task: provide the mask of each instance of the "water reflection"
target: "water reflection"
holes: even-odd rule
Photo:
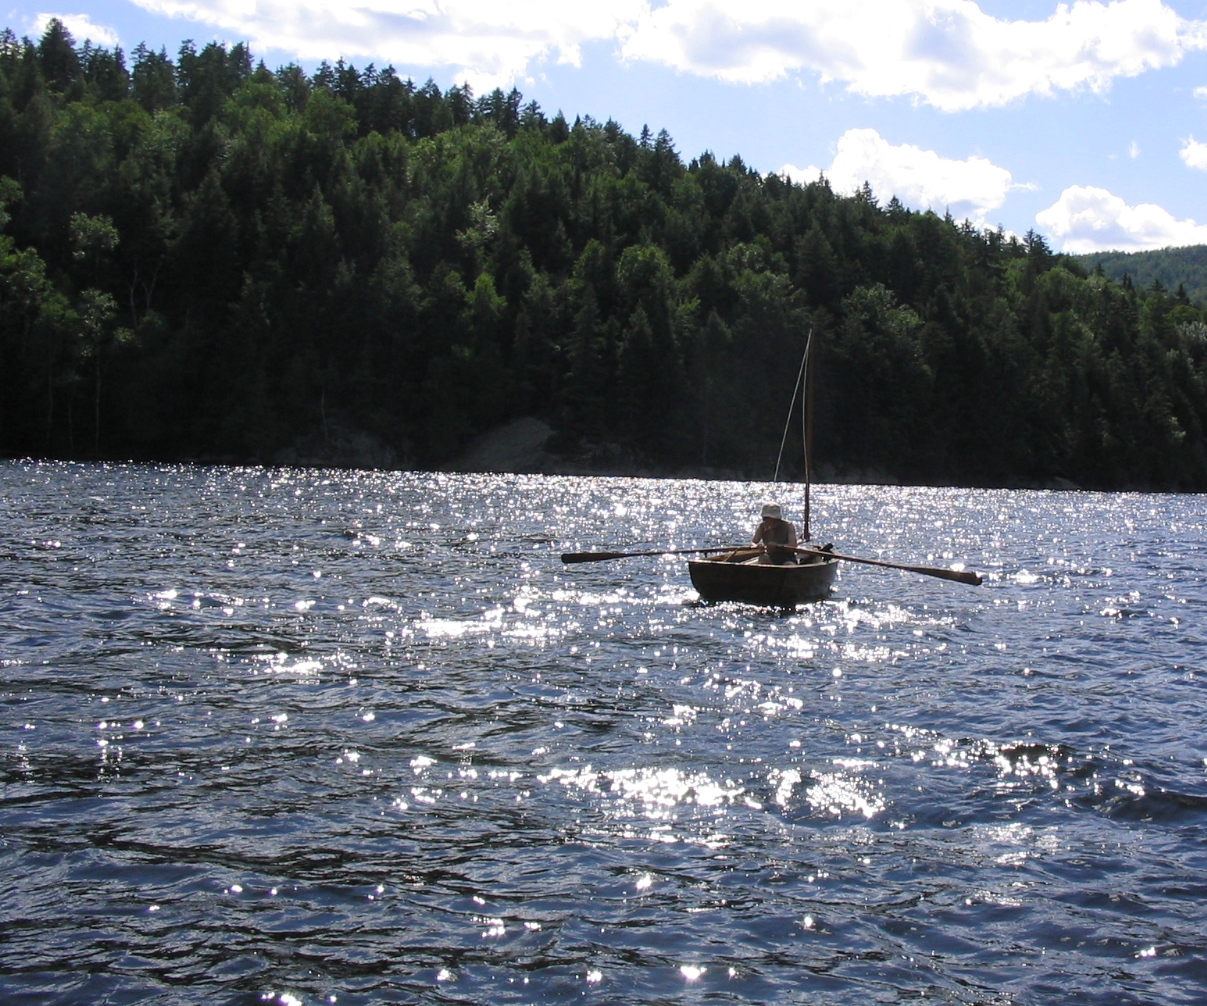
[[[813,499],[818,530],[852,554],[928,563],[964,561],[991,574],[979,589],[868,567],[843,569],[834,598],[790,614],[694,604],[684,561],[654,557],[563,567],[558,551],[705,546],[743,538],[770,486],[680,481],[7,464],[0,506],[0,544],[8,577],[0,604],[3,815],[0,891],[9,919],[0,985],[7,1000],[39,1003],[169,1000],[183,987],[210,1001],[378,1003],[396,1001],[530,1002],[590,995],[626,1002],[712,997],[729,1001],[1051,1001],[1054,982],[1090,1003],[1196,1001],[1203,955],[1199,833],[1207,816],[1207,701],[1197,669],[1207,528],[1194,500],[1162,497],[820,486]]]

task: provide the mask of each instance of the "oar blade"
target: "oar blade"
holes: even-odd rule
[[[566,564],[594,562],[629,557],[633,553],[617,552],[580,552],[576,553],[561,553],[561,561]]]
[[[926,567],[908,567],[913,571],[921,574],[928,575],[974,586],[980,586],[983,582],[983,578],[978,574],[972,571],[965,571]]]

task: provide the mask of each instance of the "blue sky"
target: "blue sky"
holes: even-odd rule
[[[311,69],[322,58],[395,66],[401,74],[447,86],[468,81],[477,92],[514,85],[548,111],[615,119],[630,131],[667,129],[685,161],[708,149],[724,160],[737,153],[756,169],[809,180],[822,171],[841,192],[868,181],[882,202],[894,195],[913,208],[927,207],[1019,234],[1035,228],[1059,251],[1132,250],[1207,243],[1207,0],[1085,0],[1062,4],[1037,0],[843,0],[839,2],[720,0],[601,0],[580,4],[557,0],[244,0],[103,0],[75,3],[46,2],[4,8],[4,23],[20,34],[38,35],[48,16],[62,17],[77,37],[131,49],[141,40],[174,54],[182,40],[247,42],[272,68],[294,60]]]

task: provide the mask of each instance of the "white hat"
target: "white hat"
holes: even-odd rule
[[[781,508],[778,504],[769,503],[762,506],[761,517],[766,518],[783,519]]]

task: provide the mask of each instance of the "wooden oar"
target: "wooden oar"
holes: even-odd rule
[[[751,547],[748,545],[730,546],[690,549],[625,552],[591,552],[563,553],[560,560],[564,563],[580,563],[601,561],[631,557],[717,553],[736,550]]]
[[[963,571],[895,563],[872,559],[851,556],[829,551],[796,547],[790,547],[792,551],[821,557],[828,557],[840,560],[908,571],[972,585],[981,585],[984,578],[972,571]]]

